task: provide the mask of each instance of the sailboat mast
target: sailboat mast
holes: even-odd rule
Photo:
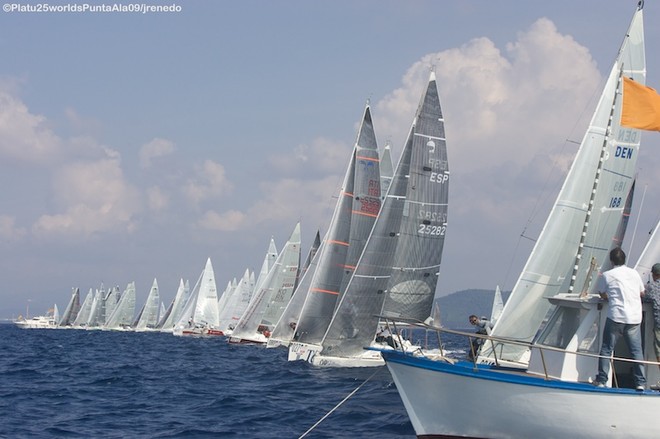
[[[568,292],[573,294],[581,259],[583,255],[584,245],[588,230],[596,196],[603,165],[606,159],[607,149],[607,145],[610,139],[612,132],[612,124],[616,107],[617,99],[621,93],[621,89],[623,69],[622,63],[618,77],[617,88],[611,106],[605,134],[602,145],[600,157],[597,166],[596,170],[588,208],[585,214],[585,218],[572,272]],[[584,290],[587,290],[594,272],[593,268],[594,261],[591,262],[592,267],[585,281],[585,286]],[[611,205],[607,207],[619,207]]]

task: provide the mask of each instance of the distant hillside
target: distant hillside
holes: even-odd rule
[[[473,314],[490,318],[491,311],[494,294],[494,290],[472,289],[459,291],[437,299],[440,309],[442,326],[454,329],[467,329],[472,327],[468,321],[469,315]],[[505,303],[511,292],[502,292],[502,296]]]

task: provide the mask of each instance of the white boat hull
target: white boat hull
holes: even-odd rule
[[[471,363],[462,362],[454,364],[420,358],[394,351],[383,351],[386,362],[418,437],[456,437],[521,438],[529,437],[578,438],[611,437],[656,437],[660,431],[660,392],[648,391],[640,392],[630,389],[597,388],[587,383],[571,383],[545,380],[528,374],[493,370],[487,367],[475,369]]]

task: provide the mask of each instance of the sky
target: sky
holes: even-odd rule
[[[317,231],[326,231],[366,103],[370,102],[379,148],[389,144],[396,164],[430,70],[435,70],[444,114],[451,177],[448,228],[436,296],[474,288],[511,290],[558,193],[633,14],[635,0],[478,1],[474,0],[193,1],[146,1],[146,5],[174,5],[174,12],[0,12],[0,299],[0,319],[43,313],[55,303],[63,310],[75,286],[82,291],[136,282],[139,306],[144,302],[154,277],[167,304],[174,298],[180,277],[194,284],[210,256],[219,290],[247,269],[259,271],[272,236],[280,250],[297,222],[301,221],[303,259]],[[660,215],[660,133],[643,133],[637,192],[624,248],[634,262]],[[660,10],[660,3],[648,1],[645,7],[647,85],[660,88]],[[49,6],[85,3],[49,1]]]

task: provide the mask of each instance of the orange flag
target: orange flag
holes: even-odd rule
[[[632,128],[655,131],[660,131],[660,96],[654,89],[638,83],[627,77],[623,77],[624,82],[622,111],[621,118],[621,125]]]

